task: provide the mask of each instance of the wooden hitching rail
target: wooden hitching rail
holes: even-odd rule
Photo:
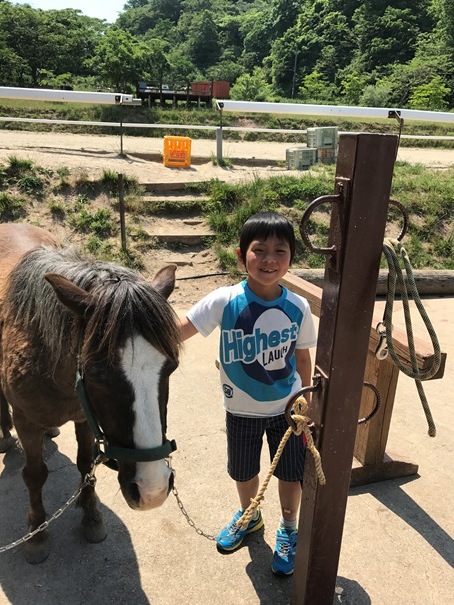
[[[389,356],[383,360],[378,360],[374,353],[380,340],[375,328],[382,318],[374,316],[371,327],[364,381],[374,384],[380,392],[382,401],[381,408],[370,422],[358,426],[356,438],[351,480],[351,486],[416,474],[419,468],[416,464],[401,460],[392,460],[386,453],[386,448],[398,379],[399,371]],[[320,317],[322,289],[291,273],[287,273],[282,280],[283,285],[306,298],[310,305],[313,315]],[[393,340],[396,353],[402,363],[411,368],[410,356],[406,333],[400,329],[393,326]],[[431,345],[415,336],[416,357],[419,370],[424,371],[432,366],[433,352]],[[374,403],[374,397],[370,389],[364,389],[361,402],[360,417],[366,416],[371,410]],[[446,359],[446,353],[442,353],[441,367],[433,379],[443,378]]]

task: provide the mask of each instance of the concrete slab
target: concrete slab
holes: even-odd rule
[[[269,571],[275,531],[279,515],[275,480],[270,482],[263,505],[265,528],[246,539],[242,548],[229,555],[218,554],[213,541],[194,531],[172,494],[162,508],[142,514],[128,508],[121,495],[115,473],[104,467],[97,469],[97,487],[110,534],[102,544],[86,544],[79,530],[80,512],[72,506],[51,524],[52,550],[48,560],[37,567],[26,564],[21,546],[0,554],[0,604],[29,605],[108,605],[115,603],[138,605],[254,605],[288,605],[293,580],[277,578]],[[424,384],[438,430],[436,438],[428,438],[425,420],[413,381],[400,375],[388,451],[419,464],[419,475],[350,490],[337,583],[344,593],[335,597],[333,602],[351,605],[451,605],[454,601],[454,516],[451,509],[454,495],[454,390],[452,320],[454,313],[454,297],[424,299],[424,304],[448,356],[445,378]],[[186,343],[180,367],[172,377],[168,435],[179,444],[171,462],[176,470],[176,488],[191,521],[206,534],[215,534],[230,518],[238,503],[233,482],[227,478],[224,418],[215,360],[218,342],[217,333],[206,339],[197,336]],[[17,539],[26,532],[27,493],[21,478],[22,455],[18,447],[0,457],[0,546]],[[72,425],[66,425],[57,439],[46,441],[46,457],[50,472],[44,497],[49,514],[61,507],[78,485],[78,474],[74,464],[76,452]],[[416,320],[415,335],[425,337],[420,321]],[[262,468],[264,476],[270,464],[264,452]]]

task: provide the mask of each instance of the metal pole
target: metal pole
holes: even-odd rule
[[[125,218],[124,195],[124,174],[118,174],[118,184],[119,202],[120,220],[121,242],[121,247],[124,252],[127,252],[126,235]]]
[[[219,127],[216,131],[216,139],[217,159],[218,163],[221,163],[223,159],[222,150],[223,136],[223,132],[222,130],[223,126],[222,122],[223,110],[224,104],[221,102],[217,102],[217,108],[220,113],[220,123]]]
[[[321,388],[313,393],[309,414],[316,427],[316,445],[320,452],[327,483],[321,487],[317,482],[313,458],[307,455],[299,524],[300,541],[298,541],[291,604],[296,605],[332,605],[334,595],[350,479],[368,345],[397,144],[397,135],[360,134],[340,135],[334,196],[326,196],[333,202],[328,247],[335,246],[326,264],[319,327],[319,337],[315,363],[315,375],[319,377]]]
[[[123,107],[121,104],[119,109],[120,115],[120,156],[121,156],[125,155],[123,153]]]
[[[297,63],[297,58],[300,51],[298,50],[295,51],[294,62],[293,73],[292,88],[291,97],[293,100],[294,96],[294,93],[296,77]]]

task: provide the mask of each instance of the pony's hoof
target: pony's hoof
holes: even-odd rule
[[[60,435],[60,429],[57,427],[52,427],[47,430],[45,434],[49,437],[52,438],[54,438]]]
[[[50,544],[49,535],[41,533],[36,536],[30,540],[25,544],[25,557],[26,561],[30,564],[39,564],[43,562],[48,558],[50,551]]]
[[[93,543],[98,543],[103,541],[107,536],[107,530],[105,524],[103,520],[98,522],[94,522],[87,524],[83,524],[82,528],[84,537],[88,542]]]

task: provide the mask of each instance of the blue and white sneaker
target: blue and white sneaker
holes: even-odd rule
[[[298,531],[296,530],[291,530],[281,527],[277,530],[276,539],[276,544],[272,560],[271,569],[276,575],[287,576],[293,574]]]
[[[215,540],[219,549],[226,551],[232,551],[238,548],[241,544],[245,536],[258,530],[264,525],[260,509],[258,515],[256,519],[251,519],[247,527],[243,529],[238,528],[236,524],[243,514],[244,510],[240,509],[237,510],[229,524],[220,531]]]

